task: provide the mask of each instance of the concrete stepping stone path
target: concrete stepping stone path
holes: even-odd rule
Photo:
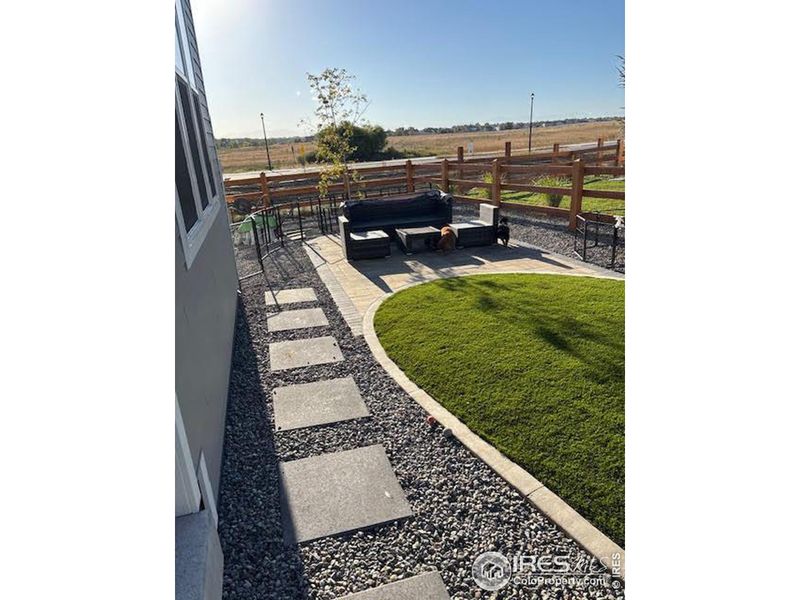
[[[323,326],[330,324],[321,308],[305,308],[307,309],[287,310],[272,314],[267,316],[267,323],[268,331],[272,332]]]
[[[283,370],[342,361],[343,356],[336,340],[331,336],[319,337],[292,341],[276,342],[269,344],[269,358],[271,371]]]
[[[309,302],[317,302],[317,297],[313,288],[292,288],[281,290],[275,293],[275,298],[270,291],[265,292],[265,302],[267,306],[275,306],[277,298],[277,304],[281,305],[294,303]]]
[[[356,384],[352,377],[341,378],[275,388],[273,392],[273,404],[276,430],[288,430],[337,422],[369,416],[369,412]]]
[[[438,571],[432,571],[361,592],[342,597],[336,600],[449,600],[449,595]]]
[[[280,464],[281,504],[284,529],[284,539],[287,544],[299,543],[369,527],[408,517],[413,514],[382,445],[378,444],[352,450],[330,453]]]

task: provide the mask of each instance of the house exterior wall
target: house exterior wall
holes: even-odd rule
[[[195,471],[199,468],[200,453],[203,452],[214,496],[218,498],[227,397],[236,311],[238,281],[221,176],[202,78],[202,74],[190,6],[188,0],[178,0],[176,8],[182,7],[188,37],[189,51],[201,108],[202,125],[208,144],[217,191],[214,201],[219,204],[207,233],[188,268],[177,220],[175,230],[175,390]]]
[[[190,4],[189,0],[180,0],[179,3],[183,6],[189,46],[196,85],[198,89],[200,97],[200,104],[204,127],[206,132],[209,151],[212,153],[212,161],[218,168],[218,161],[214,142],[213,131],[206,97],[197,41]],[[221,183],[221,173],[218,169],[217,173],[220,185]]]
[[[204,451],[210,480],[216,497],[219,491],[219,480],[237,298],[237,278],[226,210],[221,207],[190,269],[186,269],[180,237],[176,230],[175,273],[175,386],[193,462],[197,470],[200,452]]]

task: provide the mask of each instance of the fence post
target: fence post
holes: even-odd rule
[[[582,195],[584,179],[584,164],[580,158],[574,161],[572,165],[572,188],[569,221],[569,230],[575,230],[577,225],[577,215],[581,212],[582,204]]]
[[[269,208],[271,205],[271,201],[268,182],[267,183],[266,174],[262,171],[260,174],[260,183],[262,195],[264,203],[264,208]]]
[[[442,183],[442,191],[445,193],[449,193],[449,174],[448,169],[449,171],[448,159],[444,158],[442,161],[442,171],[441,175]]]
[[[501,178],[500,159],[494,159],[492,163],[492,179],[491,198],[494,205],[499,207],[501,203]]]
[[[617,144],[615,160],[615,166],[619,167],[622,163],[623,157],[623,150],[624,142],[622,139],[618,139]]]
[[[406,160],[406,176],[407,192],[414,192],[415,190],[414,182],[413,178],[414,168],[411,160]]]
[[[457,171],[458,179],[463,179],[463,170],[462,166],[464,161],[464,149],[462,145],[457,148],[457,155],[458,169]],[[457,189],[459,194],[464,192],[462,186],[458,186]]]
[[[346,166],[343,175],[343,179],[345,195],[347,200],[351,199],[350,183],[349,174],[349,168]]]
[[[511,155],[511,142],[506,140],[505,145],[505,149],[504,151],[505,159],[510,159]]]
[[[559,143],[554,143],[553,146],[553,153],[552,162],[555,163],[557,162],[557,155],[559,151]]]
[[[601,158],[604,140],[601,136],[597,141],[597,145],[596,164],[600,165],[601,161],[602,162]]]

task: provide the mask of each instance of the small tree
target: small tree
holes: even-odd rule
[[[353,150],[351,143],[353,132],[353,126],[357,124],[368,103],[365,95],[355,88],[353,84],[355,77],[342,68],[327,68],[318,75],[307,73],[307,78],[317,103],[315,111],[317,138],[317,161],[328,164],[321,171],[318,187],[321,198],[327,195],[331,181],[341,178],[344,182],[345,194],[348,200],[351,196],[347,168],[347,157]]]
[[[618,63],[616,68],[618,76],[618,84],[621,88],[625,89],[625,57],[621,55],[617,55]],[[624,118],[621,123],[620,130],[620,137],[624,139],[625,135],[625,123]]]

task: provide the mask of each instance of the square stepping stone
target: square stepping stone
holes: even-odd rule
[[[431,571],[372,589],[342,597],[336,600],[449,600],[450,597],[438,571]]]
[[[265,301],[267,306],[275,306],[276,302],[281,305],[285,304],[317,301],[317,297],[313,288],[294,288],[281,290],[276,292],[274,297],[270,291],[265,291]]]
[[[335,339],[331,336],[281,342],[269,343],[269,352],[270,368],[274,371],[337,362],[343,360],[343,356]]]
[[[326,454],[283,463],[279,466],[281,485],[281,503],[285,540],[287,544],[298,543],[378,525],[407,517],[413,514],[381,444],[351,450]]]
[[[369,413],[353,377],[341,378],[275,388],[273,392],[273,404],[276,430],[288,430],[330,423],[369,416]]]
[[[267,324],[269,332],[324,326],[330,324],[321,308],[306,308],[308,309],[287,310],[269,315],[267,317]]]

